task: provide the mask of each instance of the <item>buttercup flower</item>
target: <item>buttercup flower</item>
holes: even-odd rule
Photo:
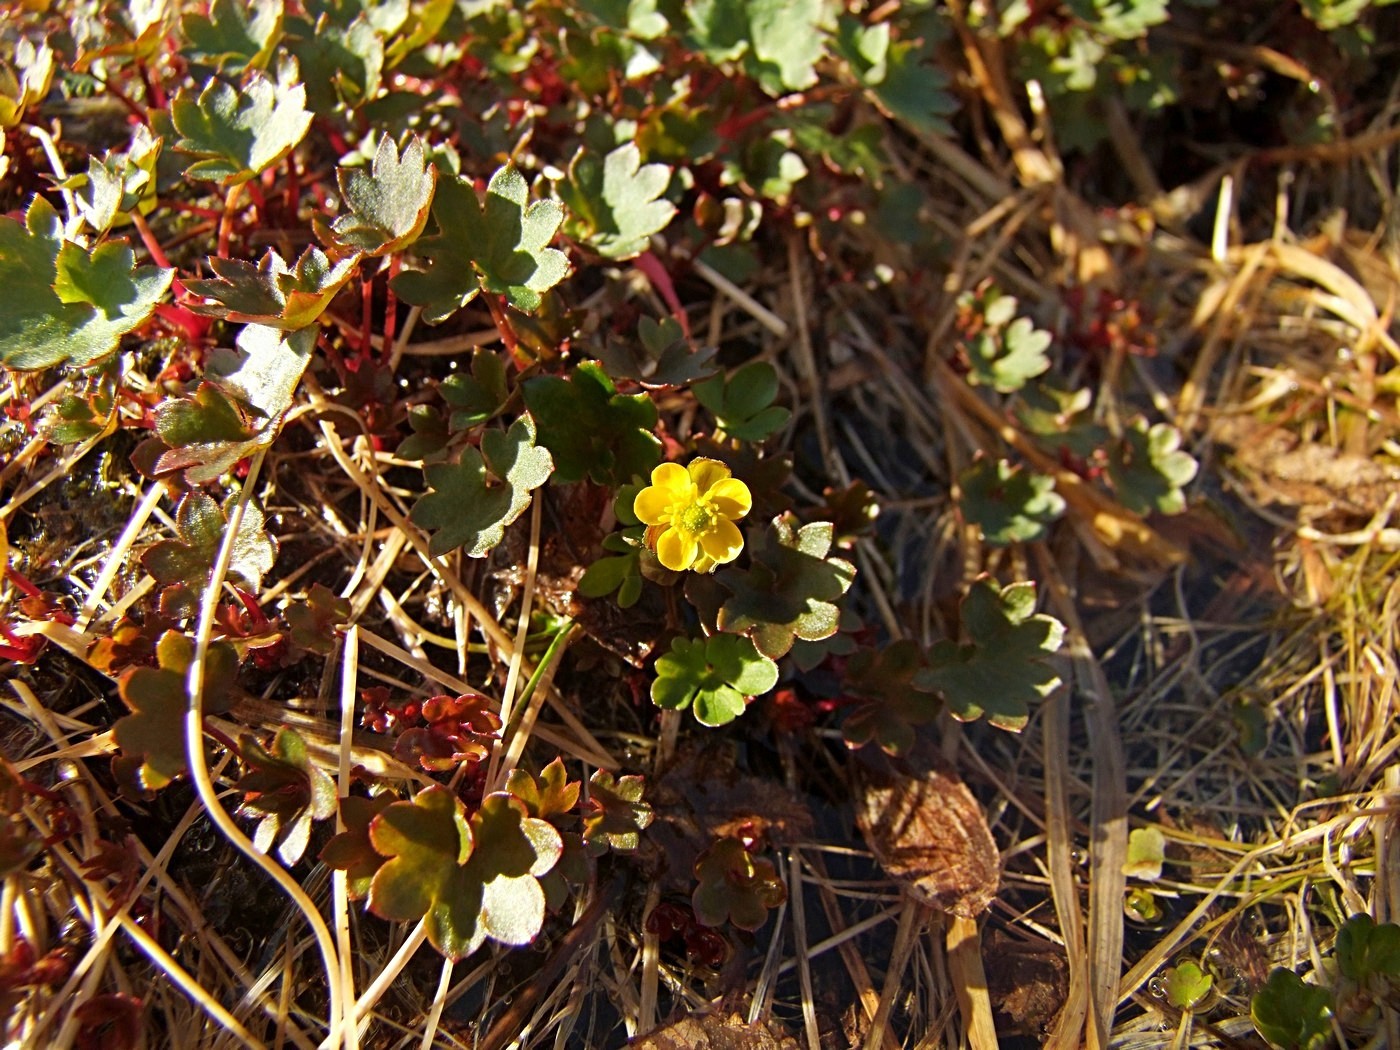
[[[647,525],[646,542],[664,567],[676,571],[710,572],[718,565],[734,561],[743,547],[743,538],[735,523],[751,510],[751,495],[745,483],[732,477],[729,468],[719,461],[701,457],[684,467],[676,463],[664,463],[652,470],[651,483],[636,496],[633,512]]]

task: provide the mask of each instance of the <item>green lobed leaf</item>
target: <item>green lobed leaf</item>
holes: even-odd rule
[[[662,196],[670,183],[672,172],[668,166],[658,163],[642,165],[640,151],[635,143],[628,142],[609,152],[600,164],[596,156],[581,148],[570,164],[567,181],[559,183],[559,191],[572,214],[579,219],[587,243],[606,258],[621,260],[633,258],[648,249],[651,236],[665,228],[677,212],[675,207]]]
[[[302,649],[328,657],[334,649],[335,629],[337,625],[348,622],[353,608],[347,598],[340,597],[317,581],[312,587],[306,600],[289,605],[283,615],[288,625],[291,642]]]
[[[332,837],[321,851],[320,858],[329,868],[346,871],[348,895],[353,899],[361,899],[367,896],[374,875],[385,862],[385,857],[374,849],[370,836],[370,827],[374,819],[395,800],[392,795],[383,794],[372,798],[350,796],[339,798],[339,812],[346,829]]]
[[[751,931],[759,929],[767,919],[770,910],[783,904],[787,900],[786,887],[771,861],[752,856],[739,838],[727,836],[717,840],[696,859],[694,871],[698,884],[692,895],[692,904],[697,920],[704,925],[714,927],[729,921],[739,928]]]
[[[480,886],[480,905],[476,942],[486,937],[508,945],[528,945],[540,931],[545,911],[545,896],[539,880],[550,872],[563,854],[563,838],[548,821],[530,816],[524,803],[509,793],[499,792],[484,797],[480,809],[472,816],[472,831],[478,847],[467,866],[471,884]]]
[[[288,410],[316,345],[317,329],[313,327],[287,332],[275,327],[247,323],[236,338],[236,350],[217,348],[209,353],[205,374],[223,392],[266,419],[276,419]]]
[[[553,454],[559,482],[573,482],[588,477],[600,484],[616,486],[631,481],[634,476],[647,476],[660,458],[661,443],[652,432],[658,418],[655,402],[646,394],[620,395],[600,365],[594,362],[580,362],[567,380],[556,376],[536,376],[523,384],[524,401],[539,425],[540,441]]]
[[[239,461],[270,445],[278,430],[276,423],[256,429],[248,422],[233,401],[213,383],[201,383],[192,397],[170,398],[161,403],[154,414],[157,435],[171,448],[160,456],[155,465],[157,476],[183,470],[187,483],[195,485],[205,484],[232,470]]]
[[[417,239],[427,223],[438,169],[427,164],[422,143],[416,136],[411,136],[400,155],[390,135],[384,134],[368,172],[361,168],[337,168],[337,180],[349,213],[336,219],[330,228],[337,244],[375,256],[401,251]]]
[[[488,348],[477,348],[472,355],[470,374],[456,373],[443,380],[440,389],[443,398],[452,409],[449,424],[452,431],[462,431],[486,422],[493,418],[504,408],[509,396],[506,367],[501,356]]]
[[[1125,507],[1137,513],[1146,514],[1155,511],[1166,514],[1179,514],[1187,508],[1184,488],[1196,475],[1199,465],[1190,454],[1179,449],[1181,437],[1177,429],[1166,423],[1156,423],[1149,428],[1144,419],[1137,418],[1123,433],[1117,445],[1109,454],[1109,474],[1116,494]]]
[[[729,723],[745,712],[747,699],[769,692],[778,682],[778,668],[774,661],[759,653],[747,637],[721,633],[706,639],[674,638],[670,652],[657,658],[651,690],[652,701],[664,709],[677,710],[693,705],[695,716],[701,724],[713,727]]]
[[[7,291],[0,305],[0,364],[15,370],[35,370],[59,364],[91,365],[115,351],[121,337],[143,325],[171,284],[174,270],[134,265],[134,255],[125,240],[107,241],[90,250],[63,239],[59,216],[42,196],[35,196],[23,224],[0,215],[0,283]]]
[[[903,122],[917,130],[932,134],[950,135],[953,131],[948,119],[958,108],[957,99],[950,89],[951,83],[949,76],[936,62],[932,44],[907,41],[891,41],[884,56],[884,74],[877,79],[871,76],[865,82],[877,105],[892,118]]]
[[[1011,465],[1010,461],[981,458],[959,475],[958,482],[960,491],[959,506],[968,520],[978,526],[985,542],[998,546],[1044,538],[1049,523],[1059,518],[1065,510],[1065,500],[1054,491],[1055,478]]]
[[[963,628],[970,641],[962,646],[945,640],[930,652],[929,667],[915,677],[921,688],[934,688],[943,695],[956,719],[970,721],[986,715],[988,722],[1000,728],[1019,731],[1028,719],[1029,703],[1049,695],[1062,681],[1044,659],[1059,649],[1065,631],[1062,623],[1047,615],[1035,613],[1035,585],[1023,582],[1001,588],[985,580],[975,583],[961,606]]]
[[[194,652],[194,640],[176,631],[165,632],[156,647],[158,667],[139,667],[125,673],[119,680],[119,694],[132,713],[117,720],[112,734],[123,755],[140,759],[137,774],[142,791],[158,791],[187,770],[185,715],[189,702],[185,681]],[[222,641],[211,644],[206,658],[204,707],[207,713],[217,714],[227,710],[238,661],[232,646]]]
[[[641,567],[642,548],[629,546],[623,553],[601,558],[589,565],[579,580],[577,586],[578,593],[586,597],[600,598],[617,591],[617,604],[621,609],[631,608],[641,596],[643,578]]]
[[[1213,978],[1203,970],[1199,964],[1187,959],[1166,971],[1164,982],[1168,1003],[1181,1010],[1194,1010],[1204,1002],[1213,987]]]
[[[717,369],[714,359],[718,348],[706,347],[694,349],[677,321],[668,317],[659,322],[644,316],[639,320],[637,338],[624,341],[609,339],[599,351],[600,362],[612,379],[634,379],[649,390],[683,386],[714,375]]]
[[[175,515],[177,538],[158,541],[141,554],[142,565],[164,589],[161,599],[161,612],[172,618],[186,618],[194,615],[227,530],[227,510],[205,493],[193,489],[182,496]],[[263,575],[271,569],[277,554],[277,541],[265,530],[263,514],[254,501],[250,501],[245,508],[229,565],[229,575],[240,580],[251,590],[257,590]],[[238,497],[230,496],[229,508]]]
[[[855,577],[855,567],[843,559],[828,557],[834,533],[830,522],[814,522],[798,528],[791,517],[776,518],[762,534],[750,529],[748,544],[752,561],[749,570],[725,569],[715,579],[731,595],[718,610],[717,626],[721,631],[748,635],[759,652],[774,660],[786,654],[797,639],[812,641],[828,637],[837,631],[841,612],[835,603],[849,588]]]
[[[758,442],[764,440],[786,424],[791,414],[787,408],[773,405],[778,392],[778,377],[776,369],[766,361],[755,361],[741,367],[727,377],[717,376],[696,384],[692,389],[700,403],[714,414],[720,426],[728,436],[744,441]]]
[[[548,449],[536,446],[535,424],[528,414],[517,419],[507,431],[489,430],[482,435],[480,450],[467,446],[457,463],[425,466],[425,478],[433,491],[421,496],[410,512],[410,520],[424,529],[436,530],[429,541],[429,552],[436,557],[461,546],[469,557],[484,557],[503,537],[505,528],[530,506],[531,493],[548,479],[554,466]]]
[[[439,178],[431,212],[438,232],[420,241],[418,251],[431,263],[426,271],[404,271],[395,278],[394,289],[404,300],[424,307],[424,320],[438,324],[482,291],[504,295],[513,307],[531,313],[540,307],[542,295],[566,276],[569,266],[566,255],[547,246],[564,218],[560,204],[546,199],[527,205],[529,189],[521,173],[507,165],[492,175],[483,203],[470,182],[455,176]]]
[[[308,106],[316,113],[329,113],[343,105],[353,108],[359,107],[380,95],[386,58],[383,31],[375,26],[375,14],[361,13],[347,23],[328,13],[321,13],[313,22],[298,17],[288,21],[288,48],[297,59],[307,91]],[[391,10],[394,4],[375,5],[375,12]]]
[[[369,822],[368,839],[375,851],[389,859],[378,868],[371,879],[368,894],[368,908],[383,919],[413,921],[426,918],[429,941],[448,958],[464,958],[480,943],[473,938],[480,892],[473,893],[464,867],[474,848],[473,831],[461,802],[446,787],[432,785],[419,792],[411,801],[393,802]]]
[[[655,815],[651,807],[643,799],[645,783],[643,776],[628,775],[615,779],[607,770],[598,770],[591,776],[587,804],[583,816],[583,838],[591,853],[596,856],[610,849],[619,852],[632,852],[640,847],[640,833],[652,824]]]
[[[1272,1044],[1285,1050],[1315,1050],[1327,1044],[1331,1036],[1332,995],[1329,989],[1305,983],[1295,972],[1282,968],[1275,968],[1264,985],[1251,998],[1251,1018],[1258,1033]]]
[[[248,770],[234,787],[244,794],[243,811],[261,815],[253,840],[255,847],[265,854],[275,847],[281,860],[289,866],[296,864],[308,846],[312,822],[335,816],[337,805],[336,786],[328,775],[310,760],[304,740],[291,728],[277,730],[269,750],[253,734],[246,734],[240,741],[241,758]]]
[[[860,649],[849,658],[842,684],[843,692],[859,700],[842,724],[842,734],[848,746],[855,748],[874,742],[889,754],[900,755],[908,752],[915,744],[915,727],[931,722],[943,708],[941,702],[928,686],[920,683],[917,677],[926,664],[917,642],[902,638],[878,650]]]
[[[557,756],[541,772],[538,780],[524,768],[517,767],[511,771],[506,783],[506,790],[525,804],[529,816],[544,819],[564,815],[574,808],[580,796],[581,783],[569,780],[562,759]]]
[[[1366,985],[1376,978],[1400,978],[1400,925],[1393,923],[1377,924],[1371,916],[1362,913],[1351,916],[1338,931],[1335,953],[1337,965],[1343,975],[1360,985]]]
[[[138,209],[144,214],[153,209],[156,202],[156,167],[163,141],[144,125],[137,125],[133,132],[131,144],[126,152],[109,151],[101,158],[89,156],[87,173],[74,175],[59,184],[71,191],[79,212],[92,231],[100,236],[116,225],[131,222],[129,213]]]
[[[313,114],[305,108],[306,94],[293,59],[282,64],[275,83],[260,72],[252,73],[241,90],[216,78],[209,79],[197,96],[192,88],[182,89],[171,102],[171,120],[181,137],[174,147],[199,158],[185,170],[188,177],[232,186],[251,180],[286,157],[301,142],[309,128]]]
[[[968,381],[974,385],[987,385],[1001,393],[1012,393],[1022,388],[1029,380],[1046,372],[1052,364],[1046,352],[1052,340],[1050,332],[1037,329],[1028,317],[1013,317],[1018,300],[993,288],[983,296],[965,295],[959,303],[965,309],[982,309],[981,326],[963,346],[970,367]]]
[[[206,14],[190,10],[181,16],[180,29],[189,46],[186,55],[194,62],[209,64],[228,73],[238,73],[246,69],[262,69],[266,67],[282,34],[284,9],[283,0],[213,0]]]
[[[216,275],[215,279],[190,279],[184,283],[190,292],[214,301],[206,304],[191,304],[192,310],[238,323],[257,324],[293,332],[311,326],[354,275],[359,259],[353,256],[334,263],[317,247],[310,245],[290,268],[276,250],[269,249],[257,265],[238,259],[209,258],[209,265]]]

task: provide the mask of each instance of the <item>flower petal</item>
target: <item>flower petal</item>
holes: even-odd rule
[[[689,476],[693,481],[699,494],[706,494],[714,485],[731,476],[731,470],[722,462],[711,458],[699,457],[690,462],[687,468]]]
[[[718,520],[698,538],[705,555],[717,564],[723,564],[734,560],[740,554],[744,542],[741,532],[733,522],[723,518]]]
[[[659,465],[652,471],[651,480],[652,485],[671,492],[673,500],[683,500],[689,503],[694,497],[694,488],[691,477],[686,468],[677,463],[667,462]]]
[[[683,571],[691,567],[695,561],[698,553],[698,545],[694,536],[679,529],[668,528],[658,537],[656,549],[657,558],[664,567],[673,571]]]
[[[668,512],[675,502],[675,496],[668,488],[657,486],[649,486],[641,490],[634,500],[633,511],[642,522],[648,525],[657,525],[669,523],[670,517]]]
[[[720,481],[711,487],[705,495],[722,517],[732,520],[741,518],[748,514],[752,506],[752,500],[750,491],[745,483],[735,478],[728,478]]]

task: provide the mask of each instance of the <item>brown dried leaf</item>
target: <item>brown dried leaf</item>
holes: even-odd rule
[[[799,1043],[773,1022],[749,1026],[737,1015],[728,1019],[712,1014],[685,1018],[640,1037],[629,1045],[640,1050],[799,1050]]]
[[[852,772],[856,791],[857,822],[874,855],[886,872],[904,885],[913,898],[961,917],[974,918],[986,909],[999,886],[999,854],[981,807],[959,777],[925,748],[917,748],[905,760],[894,760],[873,748],[854,753]]]

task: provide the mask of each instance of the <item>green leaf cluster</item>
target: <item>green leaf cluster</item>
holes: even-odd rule
[[[727,836],[717,840],[696,859],[694,871],[698,884],[692,895],[692,904],[697,920],[705,926],[718,927],[728,921],[740,929],[755,931],[765,923],[770,911],[786,902],[786,887],[770,860],[753,856],[738,837]]]
[[[649,389],[664,389],[684,386],[712,376],[716,370],[714,359],[718,349],[711,347],[694,348],[675,318],[666,317],[659,322],[644,316],[639,320],[636,339],[610,340],[599,350],[599,360],[612,379],[632,379]]]
[[[962,345],[969,367],[968,381],[974,385],[987,385],[1001,393],[1010,393],[1019,390],[1031,379],[1048,371],[1052,364],[1046,352],[1052,341],[1051,333],[1036,328],[1030,318],[1017,316],[1017,299],[993,288],[981,295],[965,294],[960,301],[960,307],[975,313],[976,330]]]
[[[1180,449],[1181,437],[1178,429],[1166,423],[1148,425],[1145,419],[1138,418],[1125,430],[1114,448],[1110,450],[1108,468],[1115,492],[1125,507],[1138,513],[1145,514],[1155,511],[1166,514],[1180,514],[1186,507],[1184,488],[1197,475],[1198,463],[1190,454]]]

